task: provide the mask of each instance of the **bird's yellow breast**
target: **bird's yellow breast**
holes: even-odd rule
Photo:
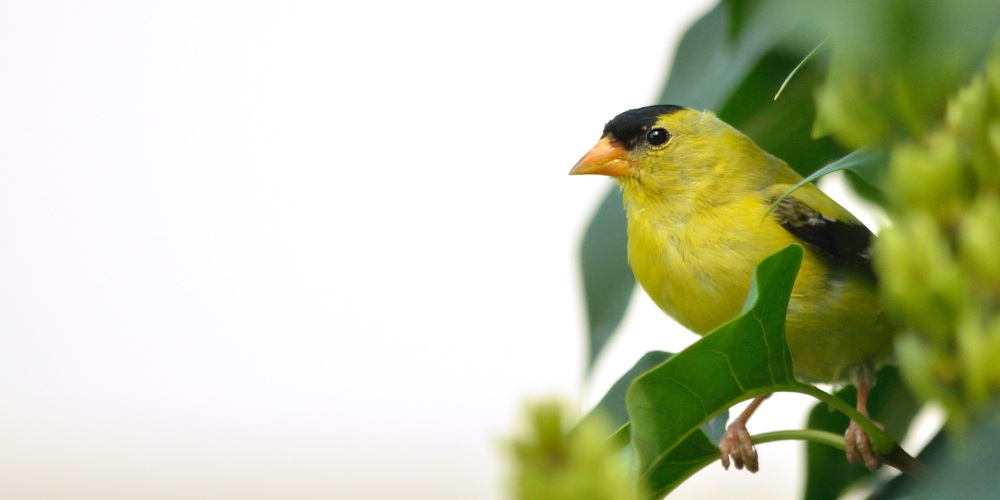
[[[767,213],[771,201],[765,192],[736,197],[728,202],[686,211],[674,203],[669,207],[655,205],[645,199],[641,209],[634,203],[628,211],[628,256],[637,281],[660,308],[682,325],[698,334],[706,334],[739,314],[745,301],[755,266],[766,257],[793,243],[800,243]],[[786,337],[798,374],[807,379],[825,381],[840,380],[847,368],[884,358],[891,350],[891,331],[882,314],[874,284],[836,274],[817,252],[807,247],[790,302],[786,323]],[[629,188],[625,194],[628,207]]]
[[[648,209],[629,212],[628,230],[629,242],[628,251],[631,266],[638,281],[658,306],[681,324],[698,334],[706,334],[740,312],[747,294],[753,269],[762,259],[794,242],[794,238],[776,224],[764,218],[763,204],[754,199],[742,198],[728,205],[715,207],[711,212],[696,212],[688,215],[658,211],[658,216]],[[804,268],[813,266],[808,257],[803,264]]]

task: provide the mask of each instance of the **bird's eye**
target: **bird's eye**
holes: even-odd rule
[[[667,130],[663,128],[656,128],[651,130],[646,134],[647,142],[653,146],[657,146],[665,144],[671,137]]]

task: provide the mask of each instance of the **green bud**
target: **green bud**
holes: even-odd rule
[[[888,131],[888,117],[883,104],[879,102],[885,96],[885,83],[871,77],[869,72],[865,72],[857,61],[850,61],[839,52],[835,51],[826,83],[819,89],[816,96],[817,113],[812,134],[814,138],[833,133],[839,142],[850,148],[858,148],[867,144],[881,141]]]
[[[985,364],[987,381],[994,390],[1000,388],[1000,353],[1000,314],[995,314],[986,328],[984,335],[985,337],[983,344],[983,356],[986,361]]]
[[[990,124],[987,130],[987,140],[993,155],[994,165],[998,165],[997,172],[994,172],[995,176],[1000,170],[1000,120],[996,120]],[[988,183],[986,183],[985,188],[991,188],[996,191],[1000,186],[995,179],[992,186]]]
[[[604,419],[598,417],[585,419],[571,433],[567,429],[567,421],[562,407],[558,402],[550,401],[536,404],[528,410],[528,430],[510,444],[517,461],[513,489],[515,498],[519,500],[572,500],[581,499],[604,500],[632,500],[633,492],[625,463],[621,460],[612,444],[606,439],[611,433]]]
[[[981,186],[1000,186],[1000,168],[987,138],[987,131],[992,108],[990,88],[984,77],[980,75],[972,80],[970,84],[959,91],[957,95],[949,101],[946,117],[949,132],[954,136],[960,145],[962,157],[966,158],[970,166]]]
[[[948,244],[934,220],[925,213],[916,212],[900,222],[898,226],[884,230],[877,242],[875,263],[881,276],[881,291],[886,303],[896,317],[943,343],[949,341],[957,313],[965,304],[967,296],[961,271],[951,254]]]
[[[951,399],[946,391],[942,391],[942,382],[938,374],[941,363],[941,355],[934,350],[917,336],[911,333],[898,336],[895,341],[895,351],[901,374],[910,389],[921,398],[925,400],[934,400]]]
[[[988,283],[995,284],[1000,278],[1000,200],[994,194],[985,194],[978,197],[963,216],[961,227],[958,237],[959,249],[963,264],[974,274]]]
[[[999,37],[993,47],[987,62],[985,73],[987,82],[992,91],[993,103],[996,108],[1000,108],[1000,38]]]
[[[880,278],[880,288],[887,310],[897,317],[908,331],[897,338],[895,352],[903,376],[912,390],[922,398],[940,401],[949,411],[949,427],[959,431],[1000,394],[1000,190],[1000,38],[998,38],[984,71],[948,101],[943,127],[932,133],[917,132],[920,141],[896,145],[891,154],[888,198],[896,214],[896,225],[883,233],[876,245],[875,262]],[[909,127],[911,133],[920,127]]]
[[[890,193],[894,202],[899,206],[926,210],[946,220],[963,204],[967,196],[967,186],[963,169],[960,160],[959,148],[953,136],[940,131],[930,135],[923,146],[912,143],[901,144],[893,149],[890,168],[891,183],[896,188]]]
[[[987,373],[987,364],[989,360],[984,357],[985,342],[980,318],[973,310],[967,310],[962,315],[957,325],[956,332],[956,338],[965,395],[967,401],[975,407],[985,402],[989,396],[989,377]]]
[[[990,109],[990,89],[984,77],[979,75],[967,86],[961,89],[956,96],[949,100],[946,116],[946,123],[949,128],[963,137],[974,137],[985,127]]]

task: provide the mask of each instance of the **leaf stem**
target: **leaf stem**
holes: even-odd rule
[[[791,385],[791,391],[809,395],[828,404],[847,416],[863,428],[871,440],[874,452],[883,455],[891,452],[898,446],[889,435],[877,427],[874,422],[860,413],[850,405],[839,398],[812,385],[799,383]]]
[[[751,436],[751,440],[754,445],[785,440],[804,440],[826,445],[838,449],[842,451],[846,451],[845,444],[843,436],[837,435],[829,432],[811,429],[791,430],[769,432]]]

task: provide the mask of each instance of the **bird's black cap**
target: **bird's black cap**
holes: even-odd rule
[[[603,132],[603,136],[609,136],[613,140],[621,144],[628,150],[632,149],[646,133],[656,122],[660,116],[676,112],[686,108],[675,105],[654,105],[646,107],[629,110],[618,115],[606,124]]]

